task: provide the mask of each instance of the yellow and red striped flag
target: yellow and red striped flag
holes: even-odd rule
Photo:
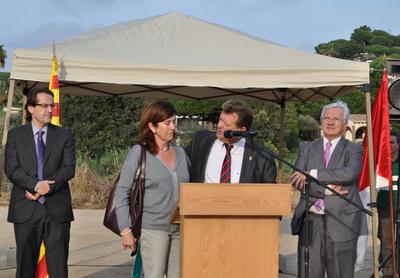
[[[60,102],[59,91],[58,68],[58,64],[57,59],[55,54],[53,54],[51,75],[49,85],[49,89],[53,92],[54,96],[54,106],[51,123],[58,126],[61,126],[60,119]],[[45,254],[45,247],[43,241],[40,248],[39,258],[38,259],[36,273],[36,278],[47,278],[49,277],[47,269],[47,266]]]
[[[45,254],[45,247],[43,241],[40,248],[39,258],[37,263],[36,274],[36,278],[49,278],[46,261]]]
[[[59,89],[58,68],[58,64],[57,59],[55,54],[54,53],[52,60],[52,68],[50,81],[49,85],[49,89],[53,92],[54,96],[54,106],[51,123],[58,126],[61,126],[60,119],[60,100]]]

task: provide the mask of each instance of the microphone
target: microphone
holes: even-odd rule
[[[252,137],[257,135],[257,132],[255,131],[236,131],[228,130],[224,132],[224,136],[225,138],[240,137]]]

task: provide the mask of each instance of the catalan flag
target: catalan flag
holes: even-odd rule
[[[45,254],[45,247],[43,241],[40,248],[38,263],[37,262],[36,274],[36,278],[49,278],[46,261]]]
[[[49,85],[49,89],[53,92],[54,96],[54,106],[51,123],[58,126],[61,126],[60,119],[60,102],[59,91],[58,68],[58,64],[56,56],[54,51],[52,62],[52,67],[50,80]],[[40,248],[39,258],[38,259],[36,273],[36,278],[48,278],[49,276],[48,274],[45,253],[45,247],[43,241]]]

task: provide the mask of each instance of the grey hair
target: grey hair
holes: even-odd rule
[[[348,107],[347,103],[344,102],[340,100],[326,105],[322,108],[321,116],[321,120],[322,120],[324,115],[326,111],[326,110],[334,108],[339,108],[343,110],[344,114],[344,119],[347,124],[349,118],[350,112],[350,111]]]

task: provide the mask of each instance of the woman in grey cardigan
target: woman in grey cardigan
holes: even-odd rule
[[[171,224],[171,215],[179,200],[179,184],[183,182],[189,182],[189,161],[183,148],[171,144],[175,137],[176,123],[176,109],[167,101],[157,101],[147,106],[144,110],[141,118],[137,143],[146,145],[145,190],[143,205],[142,228],[140,242],[140,248],[143,264],[143,271],[146,278],[162,278],[166,273],[168,278],[179,278],[179,225]],[[130,228],[131,222],[129,213],[128,198],[133,178],[140,156],[141,149],[139,145],[134,145],[129,152],[123,167],[118,185],[115,192],[117,219],[121,234],[123,247],[135,250],[136,246],[136,240]]]

